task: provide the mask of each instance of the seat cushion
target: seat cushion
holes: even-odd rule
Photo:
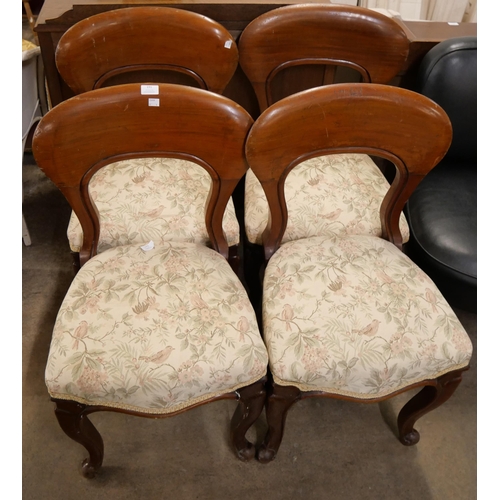
[[[431,171],[413,193],[407,205],[408,217],[414,242],[425,253],[425,257],[434,268],[439,267],[443,273],[452,273],[461,281],[477,281],[477,171],[476,164],[458,163],[449,159],[440,164]]]
[[[275,381],[282,385],[294,385],[305,391],[320,391],[363,399],[383,397],[423,380],[432,379],[468,365],[472,352],[471,341],[453,311],[429,277],[391,243],[373,236],[348,236],[341,238],[314,237],[286,243],[271,258],[265,272],[263,296],[263,331],[270,358],[270,367]]]
[[[210,175],[201,167],[185,160],[166,158],[146,158],[116,162],[100,169],[92,178],[89,185],[89,191],[99,211],[101,230],[98,246],[98,253],[116,246],[153,241],[158,244],[168,241],[186,241],[207,244],[209,239],[205,224],[205,208],[206,200],[211,184]],[[231,198],[224,217],[223,224],[229,246],[237,245],[239,241],[239,226]],[[78,218],[72,213],[67,232],[71,250],[79,253],[82,244],[83,234]]]
[[[46,382],[50,395],[55,398],[68,399],[91,405],[101,405],[155,414],[168,414],[216,396],[230,392],[259,380],[266,374],[268,357],[257,324],[255,314],[243,287],[225,259],[221,255],[201,244],[170,242],[146,252],[138,245],[116,247],[103,252],[87,262],[76,275],[62,304],[56,320],[46,370]]]
[[[285,182],[285,194],[288,210],[288,222],[282,243],[302,238],[324,235],[329,236],[337,236],[349,234],[359,234],[381,236],[380,205],[390,185],[380,170],[369,156],[360,154],[338,154],[319,157],[305,161],[294,168],[289,174]],[[269,211],[264,192],[254,173],[250,170],[246,173],[245,194],[245,230],[249,242],[262,245],[261,235],[267,224]],[[407,242],[409,238],[409,229],[403,213],[400,224],[403,242]]]

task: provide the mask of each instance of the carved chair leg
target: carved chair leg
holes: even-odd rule
[[[281,386],[273,383],[270,392],[266,401],[266,411],[268,430],[264,442],[259,449],[257,457],[260,463],[267,463],[274,460],[279,449],[283,436],[287,412],[294,403],[300,399],[301,393],[298,388],[291,386]]]
[[[238,458],[243,461],[247,461],[255,457],[255,446],[247,440],[245,436],[247,432],[261,414],[263,409],[266,397],[266,389],[265,391],[266,377],[247,387],[242,388],[237,391],[239,395],[238,405],[232,418],[231,425],[231,440],[236,451]]]
[[[85,459],[82,463],[82,473],[87,478],[93,478],[102,464],[103,458],[103,442],[102,437],[88,418],[85,412],[89,407],[72,401],[54,399],[56,406],[55,413],[61,427],[66,434],[72,439],[85,447],[89,454],[89,458]]]
[[[417,444],[420,438],[418,431],[413,428],[415,422],[425,414],[438,407],[449,399],[458,386],[462,379],[462,374],[465,369],[448,373],[438,378],[435,386],[426,386],[411,399],[407,402],[398,415],[398,420],[399,438],[402,444],[409,446]]]

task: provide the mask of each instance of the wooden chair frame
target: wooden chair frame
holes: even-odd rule
[[[95,255],[99,233],[99,214],[88,193],[88,180],[98,169],[118,159],[148,156],[186,158],[199,164],[210,173],[213,184],[206,206],[206,224],[213,248],[228,259],[228,247],[222,227],[224,209],[235,186],[248,168],[244,155],[244,142],[253,120],[243,108],[224,97],[198,89],[166,84],[159,84],[160,106],[148,106],[148,96],[141,95],[141,84],[130,84],[88,92],[65,101],[50,111],[40,122],[33,139],[33,152],[38,165],[62,192],[81,221],[84,232],[84,241],[79,261],[82,266]],[[182,410],[163,415],[121,409],[103,405],[89,405],[68,399],[52,398],[56,405],[55,412],[61,427],[68,436],[85,447],[90,456],[81,464],[84,477],[93,477],[102,464],[103,454],[102,438],[87,416],[95,411],[114,411],[151,418],[170,416],[200,405],[223,399],[236,399],[238,404],[231,423],[231,440],[239,458],[246,461],[255,455],[255,447],[245,439],[245,433],[261,413],[266,396],[265,377],[251,385],[192,405]]]
[[[150,83],[174,83],[191,86],[222,94],[237,68],[239,59],[237,46],[231,34],[220,24],[202,15],[189,11],[161,6],[138,6],[104,12],[82,20],[67,30],[60,39],[55,54],[57,68],[62,78],[75,94],[113,85],[135,82]],[[238,248],[233,246],[230,250],[232,268],[237,270],[239,266]],[[74,266],[76,273],[79,268],[79,255],[73,251]]]
[[[268,225],[263,235],[265,265],[280,246],[287,222],[287,211],[284,189],[286,177],[293,167],[309,158],[327,154],[356,152],[376,155],[394,163],[396,170],[396,177],[381,206],[380,214],[384,238],[401,249],[402,245],[399,223],[399,217],[406,201],[423,178],[444,156],[451,142],[452,133],[451,124],[445,112],[431,100],[408,90],[382,85],[362,84],[342,84],[305,91],[286,98],[267,109],[256,121],[248,137],[246,151],[249,164],[263,186],[270,209]],[[312,397],[327,397],[366,403],[379,402],[416,387],[424,388],[400,410],[398,419],[399,439],[404,445],[413,445],[419,441],[419,434],[413,427],[417,419],[445,402],[453,393],[461,381],[462,373],[468,366],[451,371],[435,379],[425,380],[408,386],[386,396],[363,399],[319,391],[302,391],[292,384],[284,386],[274,382],[271,373],[266,404],[268,431],[265,440],[258,452],[259,461],[266,463],[275,458],[282,440],[287,412],[292,405],[301,399]]]
[[[387,83],[401,71],[409,53],[410,42],[403,28],[394,20],[377,12],[365,8],[339,5],[304,4],[281,7],[265,13],[251,22],[242,33],[239,41],[240,65],[252,84],[259,103],[261,112],[274,102],[272,89],[275,82],[287,92],[293,91],[293,87],[289,87],[287,81],[279,78],[283,70],[300,65],[325,65],[322,79],[318,80],[317,85],[333,84],[335,80],[335,66],[349,67],[360,73],[363,83]]]

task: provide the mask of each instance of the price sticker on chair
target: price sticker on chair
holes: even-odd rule
[[[159,85],[141,85],[141,95],[159,95]]]
[[[161,106],[160,105],[160,99],[156,98],[149,98],[148,101],[148,106],[157,107]]]

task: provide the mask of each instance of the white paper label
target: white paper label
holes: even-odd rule
[[[141,85],[141,95],[159,95],[159,85]]]
[[[229,40],[225,42],[224,47],[228,49],[231,48],[232,44],[232,42],[233,41]]]
[[[150,242],[140,248],[144,251],[149,251],[153,249],[154,247],[155,246],[153,241],[151,240]]]
[[[447,23],[451,26],[457,26],[460,24],[457,22],[449,22]]]
[[[148,104],[149,106],[158,107],[160,106],[160,99],[156,98],[149,98],[148,100]]]

